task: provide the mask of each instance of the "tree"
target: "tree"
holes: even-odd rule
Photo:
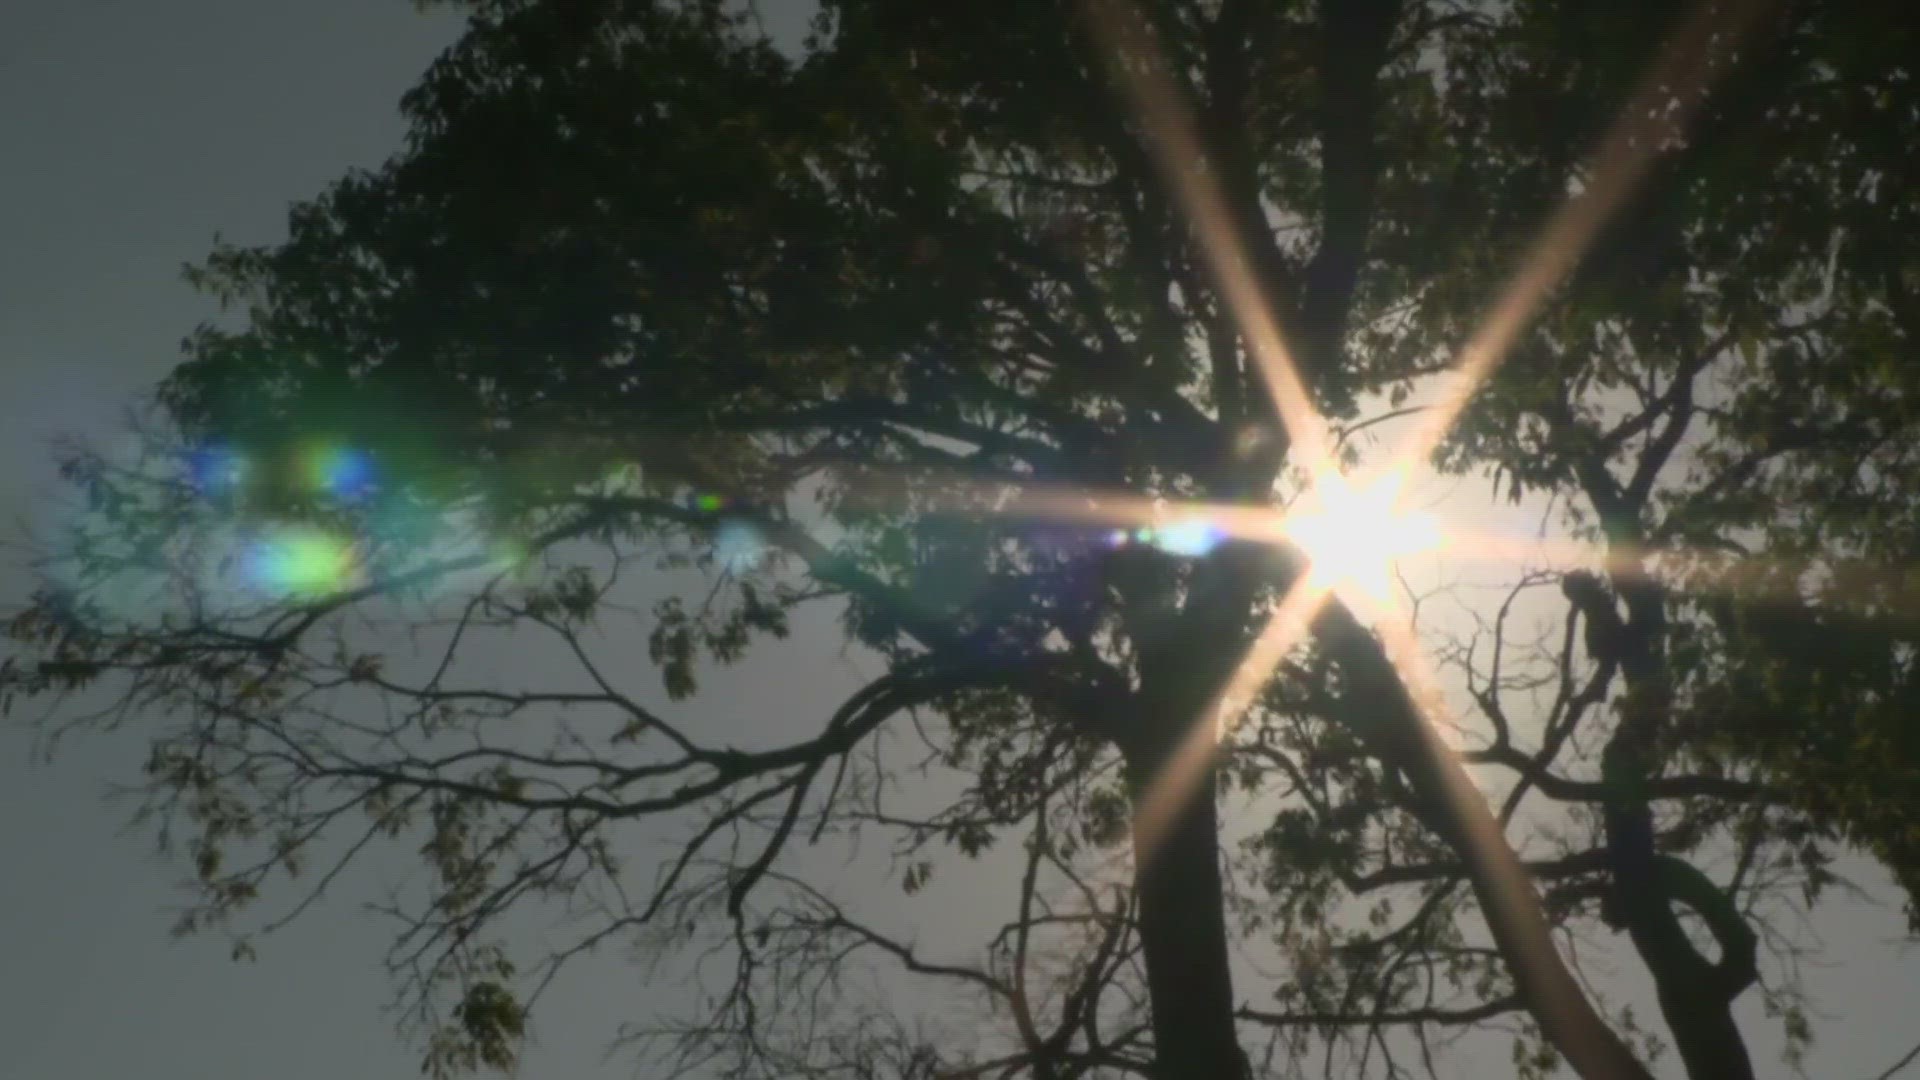
[[[435,879],[402,903],[397,958],[439,1071],[510,1064],[533,992],[565,961],[605,940],[720,932],[732,988],[671,1039],[689,1064],[717,1051],[741,1075],[1238,1075],[1279,1071],[1318,1042],[1358,1071],[1447,1030],[1525,1012],[1516,1065],[1543,1072],[1562,1054],[1586,1077],[1647,1075],[1561,961],[1553,929],[1618,927],[1658,986],[1662,1017],[1690,1077],[1753,1075],[1730,1005],[1758,983],[1797,1029],[1791,985],[1762,984],[1762,938],[1783,902],[1814,903],[1840,844],[1864,845],[1914,884],[1915,825],[1899,798],[1912,748],[1913,610],[1892,567],[1911,555],[1914,374],[1892,359],[1913,330],[1910,33],[1846,2],[1707,6],[1369,2],[943,5],[833,0],[797,59],[761,40],[751,17],[709,0],[472,1],[470,29],[409,94],[406,150],[295,208],[285,245],[215,251],[195,280],[247,314],[242,329],[201,328],[161,390],[145,463],[69,458],[93,513],[54,547],[46,586],[13,621],[8,690],[51,695],[101,683],[151,734],[153,808],[186,825],[202,900],[185,925],[249,932],[253,904],[318,849],[347,863],[376,840],[416,839]],[[1259,528],[1314,480],[1312,416],[1350,461],[1389,415],[1424,407],[1442,466],[1556,500],[1572,545],[1543,546],[1504,604],[1425,629],[1452,681],[1421,679],[1393,619],[1371,628],[1337,596],[1296,618],[1306,559]],[[647,651],[676,702],[763,641],[828,608],[885,669],[810,732],[770,721],[746,750],[707,737],[605,659],[633,565],[712,579],[653,607]],[[797,870],[795,849],[865,829],[896,837],[910,894],[945,864],[1020,835],[1015,916],[974,959],[934,958]],[[868,1011],[839,977],[868,958],[991,1006],[1009,1030],[1003,1046]],[[460,666],[478,635],[550,634],[578,671],[548,686],[497,685]],[[521,979],[500,923],[552,897],[597,914],[592,930]],[[416,672],[345,629],[367,614],[437,633],[438,657]],[[944,798],[934,810],[901,807],[914,761],[886,733],[917,720]],[[1273,951],[1290,972],[1259,1007],[1235,994],[1234,950]],[[651,882],[631,868],[633,833],[682,836]],[[1469,399],[1433,395],[1460,352],[1485,381]],[[1526,604],[1563,604],[1555,637],[1525,636]],[[1437,731],[1449,690],[1466,706],[1458,756]],[[1221,689],[1264,652],[1271,663],[1221,717]],[[1130,887],[1106,890],[1092,867],[1132,848]],[[772,1007],[782,995],[837,1002],[800,1019]],[[1179,517],[1189,503],[1234,526],[1218,537]]]

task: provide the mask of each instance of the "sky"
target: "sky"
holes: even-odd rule
[[[401,139],[396,99],[459,28],[446,12],[421,13],[405,0],[70,0],[0,6],[0,321],[0,521],[51,521],[48,439],[65,432],[111,439],[123,409],[176,361],[178,340],[214,310],[180,281],[179,266],[206,253],[216,232],[233,241],[264,244],[282,236],[287,203],[316,192],[348,167],[376,165]],[[418,1052],[394,1039],[381,958],[390,928],[344,893],[265,944],[258,962],[232,963],[218,939],[169,937],[180,868],[155,856],[150,834],[125,829],[126,807],[105,800],[110,785],[135,779],[146,748],[135,734],[70,741],[47,763],[18,731],[0,728],[0,1011],[0,1080],[44,1080],[137,1075],[152,1080],[325,1080],[417,1076]],[[1891,910],[1840,900],[1820,920],[1832,967],[1812,971],[1815,999],[1830,1015],[1807,1071],[1815,1077],[1869,1080],[1907,1047],[1920,964],[1897,948],[1899,921]],[[680,1001],[680,988],[650,985],[635,967],[600,961],[563,982],[543,1012],[522,1075],[580,1080],[634,1075],[634,1062],[602,1053],[619,1023]],[[823,712],[859,675],[823,627],[707,704],[733,716]],[[916,911],[958,919],[994,881],[977,874]],[[18,567],[0,564],[0,607],[27,587]],[[1765,1062],[1778,1041],[1749,1018],[1756,1056]]]
[[[0,520],[46,519],[47,438],[70,431],[110,436],[123,409],[175,362],[177,341],[215,310],[180,281],[179,265],[204,255],[216,232],[236,242],[269,242],[283,235],[286,204],[317,191],[347,167],[374,165],[399,145],[398,96],[457,33],[459,21],[444,14],[422,15],[404,0],[173,0],[166,3],[78,0],[0,5],[0,290],[0,451],[11,466],[0,475]],[[147,748],[138,736],[71,742],[50,765],[29,763],[29,742],[12,729],[0,735],[0,1009],[0,1079],[34,1080],[141,1075],[157,1080],[324,1080],[418,1076],[418,1054],[397,1042],[382,1008],[391,995],[380,965],[387,929],[350,902],[323,907],[265,948],[259,963],[234,964],[218,940],[170,938],[179,868],[156,858],[150,834],[125,831],[125,809],[103,801],[108,785],[134,780]],[[622,1017],[587,997],[565,1001],[583,1031],[549,1033],[556,1050],[529,1059],[539,1076],[629,1076],[623,1062],[602,1062],[602,1043]],[[16,597],[22,578],[7,572],[1,591]]]

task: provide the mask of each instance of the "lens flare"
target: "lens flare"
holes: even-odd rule
[[[1299,507],[1287,517],[1286,533],[1309,559],[1308,575],[1319,586],[1332,590],[1344,601],[1383,604],[1391,599],[1392,574],[1398,559],[1438,548],[1443,540],[1439,524],[1434,515],[1402,507],[1406,477],[1402,471],[1356,484],[1329,467],[1321,469]]]
[[[203,496],[214,497],[230,494],[241,486],[248,474],[248,462],[246,457],[230,446],[216,444],[197,449],[189,455],[187,464],[189,480],[196,492]]]
[[[1213,550],[1224,538],[1224,531],[1205,519],[1191,519],[1175,523],[1158,531],[1154,541],[1159,548],[1171,554],[1189,557],[1201,557]]]
[[[334,445],[311,447],[303,455],[300,463],[304,481],[309,488],[338,499],[350,501],[361,498],[371,490],[374,480],[373,464],[369,455],[358,449]]]
[[[251,584],[264,590],[288,596],[309,597],[338,591],[351,586],[357,578],[357,566],[351,546],[338,538],[317,530],[290,529],[257,541],[248,553],[245,563],[246,575]]]
[[[496,566],[502,569],[520,569],[532,558],[532,549],[522,540],[511,538],[495,540],[488,548]]]
[[[750,569],[759,562],[766,549],[765,542],[758,532],[749,525],[739,522],[728,522],[719,529],[715,538],[715,558],[723,570],[736,571]]]

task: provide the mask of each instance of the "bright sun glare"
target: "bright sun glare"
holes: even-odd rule
[[[1348,604],[1359,600],[1376,607],[1391,602],[1393,569],[1400,558],[1439,548],[1443,538],[1435,515],[1404,507],[1405,474],[1402,469],[1355,483],[1330,467],[1322,469],[1285,522],[1284,531],[1308,558],[1310,583],[1332,591]]]

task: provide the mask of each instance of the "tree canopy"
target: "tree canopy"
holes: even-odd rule
[[[723,992],[653,1030],[649,1061],[724,1076],[1275,1076],[1428,1066],[1451,1034],[1514,1017],[1516,1069],[1637,1077],[1666,1045],[1693,1079],[1755,1075],[1732,1003],[1763,994],[1795,1045],[1808,1036],[1781,921],[1820,901],[1841,852],[1867,851],[1920,898],[1920,816],[1916,816],[1920,368],[1907,359],[1920,320],[1915,18],[1854,0],[1670,3],[1216,0],[1146,2],[826,0],[804,45],[777,48],[750,9],[708,0],[468,0],[469,29],[405,97],[406,147],[293,208],[284,244],[216,250],[190,275],[243,317],[197,330],[157,394],[135,462],[77,450],[64,463],[88,508],[47,546],[43,588],[11,620],[3,691],[152,741],[148,808],[183,838],[200,900],[182,923],[252,944],[380,844],[420,853],[431,877],[396,897],[395,968],[435,1073],[510,1066],[546,983],[571,958],[620,941],[725,969]],[[1413,591],[1371,613],[1321,588],[1285,523],[1336,463],[1361,475],[1411,455],[1544,513],[1541,537],[1486,536],[1447,520],[1448,552],[1505,574],[1499,594]],[[761,716],[732,731],[701,710],[703,695],[779,637],[837,628],[881,669],[827,716]],[[1001,857],[1009,916],[991,941],[925,946],[875,918],[971,860]],[[1658,988],[1659,1025],[1581,987],[1564,961],[1594,929],[1618,935]],[[859,846],[891,855],[906,898],[837,889],[806,852]],[[506,672],[469,659],[487,638],[550,645],[557,661]],[[523,912],[566,913],[574,943],[541,954],[509,929]]]

